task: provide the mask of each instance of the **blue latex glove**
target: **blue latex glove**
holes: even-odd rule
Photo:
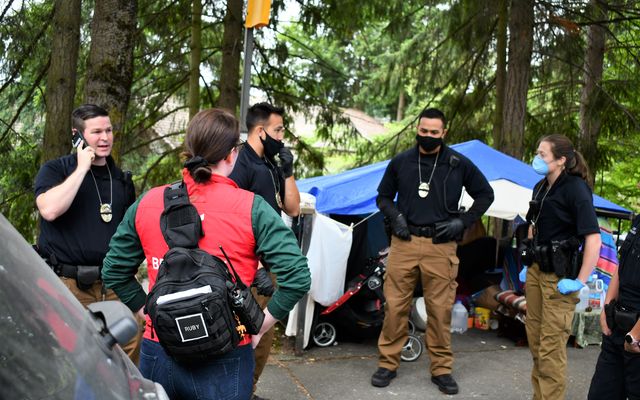
[[[557,287],[558,291],[563,294],[569,294],[580,290],[584,285],[580,280],[576,279],[568,279],[564,278],[559,281]]]
[[[528,267],[525,265],[519,274],[519,280],[523,283],[527,282],[526,281],[526,279],[527,271]]]

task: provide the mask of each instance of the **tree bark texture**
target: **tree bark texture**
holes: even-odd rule
[[[404,87],[400,87],[400,92],[398,98],[397,110],[396,115],[396,121],[400,121],[404,118],[405,100],[405,92]]]
[[[42,163],[68,153],[70,148],[71,130],[71,115],[74,105],[74,99],[76,88],[77,63],[79,50],[81,14],[81,0],[56,0],[55,5],[51,54],[51,60],[48,71],[46,91],[45,90],[46,117],[43,142],[43,152]]]
[[[591,0],[588,6],[589,19],[595,22],[588,26],[584,63],[584,77],[579,114],[580,118],[580,142],[578,146],[591,170],[592,181],[596,174],[597,160],[597,143],[602,121],[601,111],[603,99],[601,85],[605,47],[605,29],[599,21],[604,21],[607,17],[605,9],[607,3],[602,0]]]
[[[202,0],[193,0],[192,10],[192,14],[190,54],[190,66],[189,89],[188,95],[189,115],[189,119],[193,118],[199,110],[200,106],[200,93],[199,82],[200,74],[201,52],[201,24],[202,4]]]
[[[506,152],[506,141],[504,136],[503,123],[503,116],[505,100],[506,71],[507,53],[507,28],[509,17],[509,0],[499,0],[498,11],[498,20],[496,32],[496,62],[495,81],[496,97],[494,113],[493,135],[494,147],[500,151]],[[492,224],[492,232],[494,237],[499,240],[503,237],[504,225],[504,220],[497,218],[489,218],[489,224]],[[512,233],[507,230],[507,234]]]
[[[522,159],[523,151],[524,131],[528,91],[531,72],[531,61],[533,41],[534,13],[534,0],[512,0],[509,21],[509,51],[503,115],[503,134],[505,142],[503,151],[518,159]]]
[[[499,4],[498,21],[496,33],[496,68],[495,77],[496,99],[493,132],[494,147],[498,150],[504,151],[503,122],[503,114],[505,98],[506,68],[507,32],[507,25],[509,17],[508,10],[509,0],[500,0]]]
[[[126,113],[130,97],[133,77],[133,52],[135,43],[136,27],[137,0],[96,0],[91,30],[91,44],[87,68],[86,81],[84,93],[84,101],[104,107],[109,113],[116,139],[113,154],[117,160],[123,136]]]
[[[220,70],[220,95],[218,101],[218,106],[229,110],[234,113],[238,110],[240,99],[239,77],[240,71],[240,54],[242,43],[242,37],[243,21],[242,14],[243,0],[228,0],[226,14],[224,20],[224,28],[222,48],[222,64]]]

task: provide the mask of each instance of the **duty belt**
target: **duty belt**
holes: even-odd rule
[[[101,266],[81,265],[72,265],[59,263],[54,254],[49,257],[45,257],[44,259],[57,276],[76,280],[75,281],[79,290],[89,290],[93,284],[101,280]],[[106,288],[102,284],[102,299],[104,302],[106,294]]]
[[[78,272],[77,266],[73,265],[63,264],[59,264],[51,267],[53,270],[58,276],[63,277],[75,279],[77,278],[77,270]]]
[[[408,228],[411,234],[417,236],[428,238],[432,238],[436,235],[435,228],[433,225],[420,226],[408,225]]]

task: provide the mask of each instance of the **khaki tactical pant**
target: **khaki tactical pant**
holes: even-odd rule
[[[565,399],[567,358],[566,351],[566,345],[571,330],[571,326],[578,294],[563,295],[557,289],[558,277],[553,273],[541,272],[537,264],[533,264],[528,270],[525,290],[527,305],[526,331],[529,346],[533,359],[533,367],[531,377],[533,388],[533,399],[538,400]]]
[[[255,366],[253,382],[253,391],[255,392],[257,383],[266,365],[271,349],[275,332],[275,325],[263,335],[254,351],[255,362]],[[257,289],[254,287],[251,288],[253,296],[263,311],[271,297],[263,296],[257,294]],[[274,288],[276,283],[274,274],[270,274]]]
[[[432,239],[411,235],[411,241],[406,241],[393,237],[384,281],[385,309],[385,317],[382,330],[378,340],[379,358],[378,366],[394,371],[399,367],[401,349],[408,339],[408,320],[415,286],[421,277],[427,315],[427,327],[425,337],[425,343],[431,362],[430,370],[433,377],[451,373],[453,362],[450,327],[451,321],[451,313],[457,286],[456,279],[459,261],[456,255],[456,243],[452,242],[433,245]]]
[[[80,290],[77,286],[76,280],[72,278],[60,277],[61,280],[65,285],[81,303],[85,308],[91,303],[108,300],[119,300],[116,294],[110,289],[107,289],[103,297],[102,288],[102,281],[97,281],[87,290]],[[138,366],[141,341],[144,330],[145,321],[141,320],[135,315],[136,321],[138,322],[139,328],[138,334],[131,339],[123,348],[125,352],[136,366]]]

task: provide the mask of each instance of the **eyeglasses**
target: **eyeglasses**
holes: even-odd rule
[[[234,146],[234,148],[240,150],[246,143],[246,141],[239,139],[237,143]]]

